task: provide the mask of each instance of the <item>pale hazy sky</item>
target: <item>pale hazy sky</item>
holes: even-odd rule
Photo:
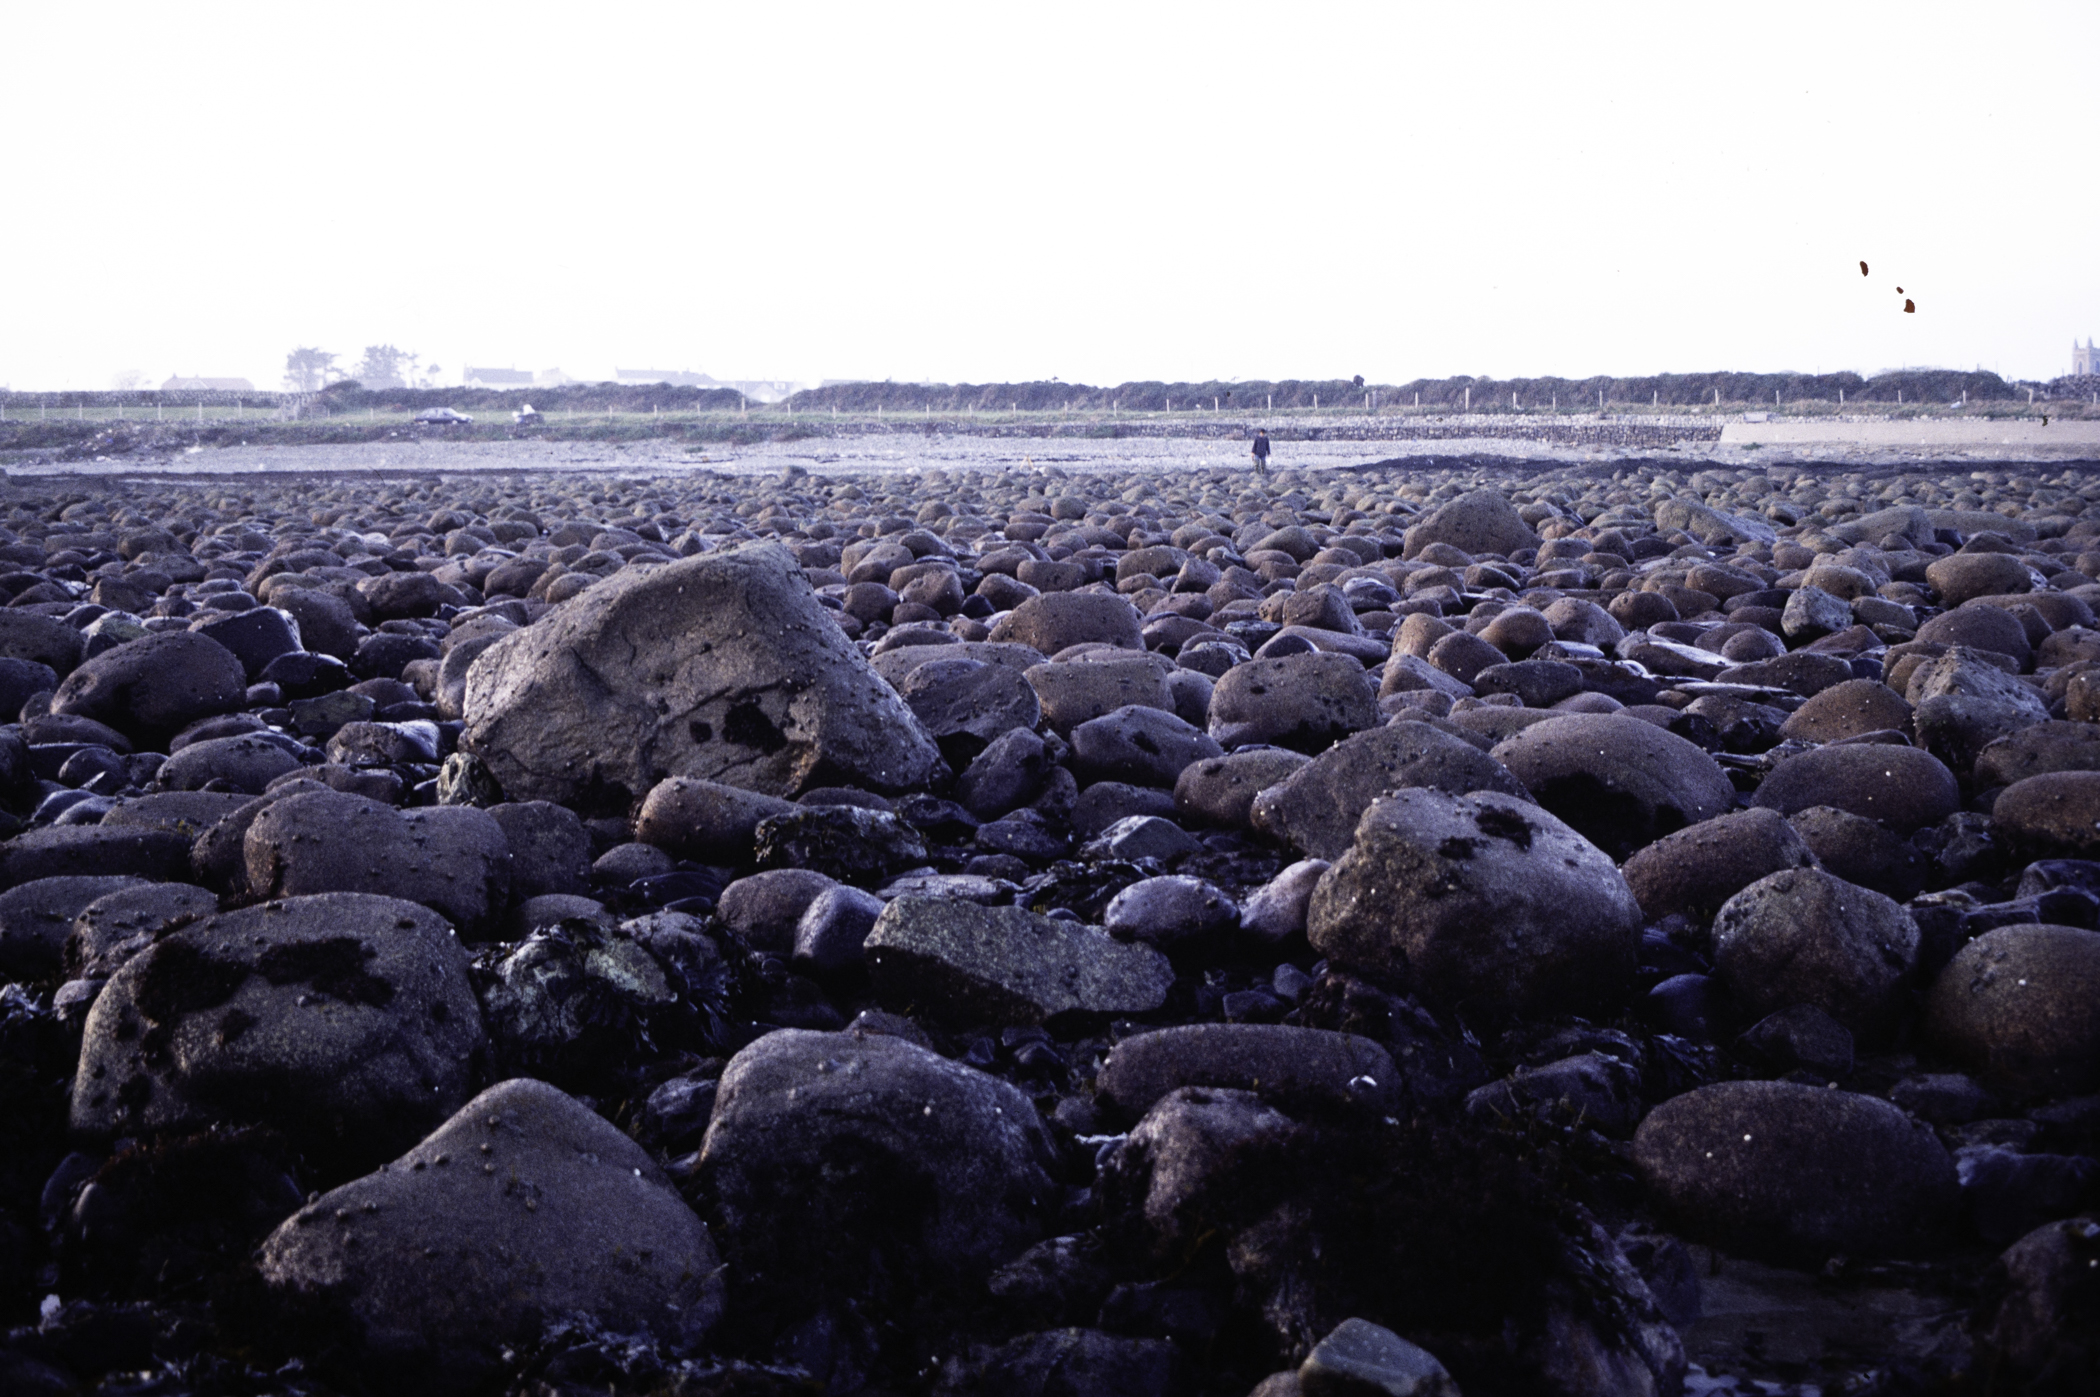
[[[2068,372],[2071,337],[2100,336],[2100,5],[963,4],[830,5],[21,4],[0,25],[8,75],[0,86],[0,385],[106,387],[115,373],[241,375],[274,387],[295,343],[342,353],[387,340],[455,373],[465,362],[603,376],[616,367],[689,368],[723,377],[1084,380],[1610,373],[1955,366],[2042,377]]]

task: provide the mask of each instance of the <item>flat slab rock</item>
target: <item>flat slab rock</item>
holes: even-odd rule
[[[1167,957],[1149,947],[1116,942],[1102,928],[1036,914],[1023,909],[906,896],[890,901],[865,942],[865,953],[877,995],[887,1007],[903,1012],[929,1012],[951,1020],[1032,1025],[1068,1012],[1122,1014],[1147,1012],[1163,1004],[1174,977]]]

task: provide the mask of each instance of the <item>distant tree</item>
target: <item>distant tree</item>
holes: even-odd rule
[[[285,365],[285,386],[296,391],[311,392],[320,387],[334,370],[336,355],[311,347],[298,347],[288,354]]]
[[[388,344],[366,346],[361,360],[351,372],[367,389],[406,388],[418,356]]]
[[[148,380],[144,372],[137,369],[125,369],[111,375],[110,384],[113,389],[120,391],[134,391],[144,386]]]

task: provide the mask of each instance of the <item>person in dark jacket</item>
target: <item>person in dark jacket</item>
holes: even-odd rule
[[[1258,429],[1252,444],[1252,454],[1255,473],[1265,478],[1271,449],[1270,441],[1264,429]]]

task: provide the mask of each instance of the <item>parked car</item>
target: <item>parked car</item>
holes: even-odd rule
[[[413,421],[420,424],[443,425],[464,425],[473,423],[473,417],[450,408],[431,408],[415,415]]]

